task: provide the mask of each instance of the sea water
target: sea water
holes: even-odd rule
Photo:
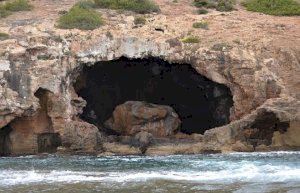
[[[233,192],[237,193],[254,192],[260,193],[267,192],[273,193],[278,192],[300,193],[300,152],[269,152],[267,153],[242,153],[199,155],[150,156],[110,156],[104,157],[82,156],[59,156],[51,155],[46,157],[36,156],[14,157],[6,157],[0,158],[0,192],[6,193],[13,192],[19,193],[23,192],[70,193],[95,192],[141,193],[146,192],[154,192],[161,193],[168,192],[172,193],[185,192]]]

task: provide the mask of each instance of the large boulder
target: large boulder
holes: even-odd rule
[[[178,115],[171,107],[167,106],[157,105],[139,101],[129,101],[116,107],[111,118],[106,121],[105,126],[121,135],[128,135],[133,136],[141,131],[145,131],[152,134],[155,137],[164,137],[173,135],[177,132],[181,122]]]
[[[85,122],[77,121],[72,121],[65,127],[64,134],[62,138],[62,145],[73,152],[78,153],[94,153],[102,150],[102,136],[97,127],[91,124]]]

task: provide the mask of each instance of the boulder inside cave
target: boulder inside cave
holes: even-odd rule
[[[122,58],[113,61],[99,62],[91,66],[85,66],[80,72],[74,84],[76,93],[88,102],[81,115],[82,119],[99,127],[105,128],[104,123],[111,117],[115,107],[128,101],[143,101],[150,103],[161,105],[167,105],[173,108],[179,116],[182,123],[180,131],[188,134],[197,133],[203,134],[208,129],[227,124],[230,122],[230,109],[233,105],[232,95],[229,88],[223,85],[212,81],[201,75],[189,64],[171,64],[158,58],[138,59],[132,59]],[[107,129],[106,132],[112,132]]]

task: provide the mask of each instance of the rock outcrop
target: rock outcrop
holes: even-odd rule
[[[142,154],[144,154],[147,150],[149,146],[153,143],[153,136],[152,134],[145,131],[140,131],[142,132],[137,133],[134,138],[137,143],[138,146]]]
[[[71,123],[65,126],[64,132],[62,140],[62,145],[67,148],[67,152],[68,151],[79,153],[88,153],[101,152],[103,149],[102,145],[103,141],[102,136],[97,127],[91,124],[85,122],[77,121],[72,121]]]
[[[32,1],[35,8],[29,12],[15,14],[0,20],[0,31],[8,33],[10,38],[0,43],[0,155],[33,154],[50,150],[54,153],[61,139],[61,145],[75,152],[89,152],[101,149],[101,137],[97,127],[80,121],[80,114],[87,103],[74,92],[73,84],[84,66],[94,65],[98,62],[116,60],[123,56],[132,59],[153,57],[162,59],[170,63],[181,63],[190,64],[197,72],[213,81],[226,86],[231,90],[234,104],[230,111],[230,124],[207,130],[199,141],[194,140],[182,145],[168,144],[161,146],[154,144],[145,152],[150,154],[240,151],[280,149],[284,150],[293,149],[300,150],[300,29],[299,17],[278,17],[249,12],[240,8],[236,11],[223,13],[213,11],[206,15],[198,15],[189,1],[183,1],[173,4],[168,1],[155,0],[161,6],[161,13],[146,15],[146,24],[141,27],[134,27],[134,13],[121,13],[111,10],[98,10],[106,21],[104,26],[93,31],[65,30],[55,28],[59,13],[70,8],[76,1],[42,1]],[[125,120],[126,124],[114,120],[110,126],[123,135],[134,135],[144,130],[155,136],[173,136],[179,121],[170,121],[176,126],[169,126],[166,117],[171,117],[168,110],[159,108],[148,114],[149,108],[139,104],[140,110],[132,110],[131,104],[128,111],[124,106],[116,115],[116,120]],[[131,153],[140,153],[139,149],[121,144],[117,142],[103,144],[103,150],[121,155],[125,148]],[[193,29],[192,24],[201,20],[209,22],[209,30]],[[180,41],[187,36],[198,37],[201,43],[191,44]],[[159,123],[164,126],[157,129],[154,125]],[[156,30],[161,25],[165,30]],[[133,111],[138,117],[133,118]],[[130,113],[122,116],[122,112]]]
[[[110,129],[116,132],[121,135],[128,135],[133,136],[138,133],[144,131],[150,133],[156,137],[165,137],[174,135],[178,131],[181,122],[176,112],[172,108],[167,106],[157,105],[139,101],[129,101],[116,107],[111,118],[106,122],[106,126]]]

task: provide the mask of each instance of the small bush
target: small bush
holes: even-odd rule
[[[300,15],[300,4],[297,2],[293,0],[247,0],[243,2],[243,4],[249,12],[250,11],[259,12],[271,15],[283,16],[287,16]]]
[[[5,40],[9,38],[9,35],[6,33],[0,32],[0,41]]]
[[[11,12],[7,10],[2,6],[0,6],[0,18],[4,18],[10,15],[11,13]]]
[[[234,6],[235,2],[234,0],[194,0],[194,4],[196,7],[203,8],[208,8],[215,9],[219,11],[230,11],[234,10]]]
[[[193,36],[189,36],[187,37],[186,37],[180,41],[184,42],[182,43],[199,43],[200,41],[198,37]]]
[[[207,14],[208,12],[208,10],[201,8],[198,10],[198,14]]]
[[[32,9],[33,8],[32,5],[29,4],[27,0],[13,0],[15,1],[8,2],[3,5],[6,10],[9,11],[17,12],[18,11],[28,11]]]
[[[193,27],[195,28],[208,29],[208,23],[205,21],[200,21],[202,22],[197,22],[193,23]]]
[[[97,7],[101,8],[116,9],[133,11],[137,13],[146,14],[144,13],[158,12],[160,7],[151,0],[95,0],[95,3]]]
[[[13,0],[15,1],[10,1],[3,4],[0,4],[0,18],[4,18],[10,15],[12,13],[10,12],[24,11],[28,11],[32,9],[33,7],[29,4],[27,0]]]
[[[95,7],[95,2],[91,0],[82,0],[84,1],[80,1],[75,4],[75,6],[77,6],[81,8],[88,9],[96,8]]]
[[[74,5],[67,14],[61,16],[58,22],[58,26],[59,28],[68,29],[73,29],[75,28],[83,30],[92,30],[97,28],[104,24],[100,14],[93,10],[89,9],[83,8],[77,5]]]
[[[207,0],[194,0],[194,4],[193,2],[194,6],[201,8],[199,7],[206,7],[208,5],[209,1]]]
[[[217,11],[226,12],[234,10],[234,2],[230,0],[219,0],[217,4],[216,5],[216,9]]]
[[[145,25],[146,21],[146,19],[144,17],[140,16],[136,17],[134,19],[134,24],[137,25]]]

